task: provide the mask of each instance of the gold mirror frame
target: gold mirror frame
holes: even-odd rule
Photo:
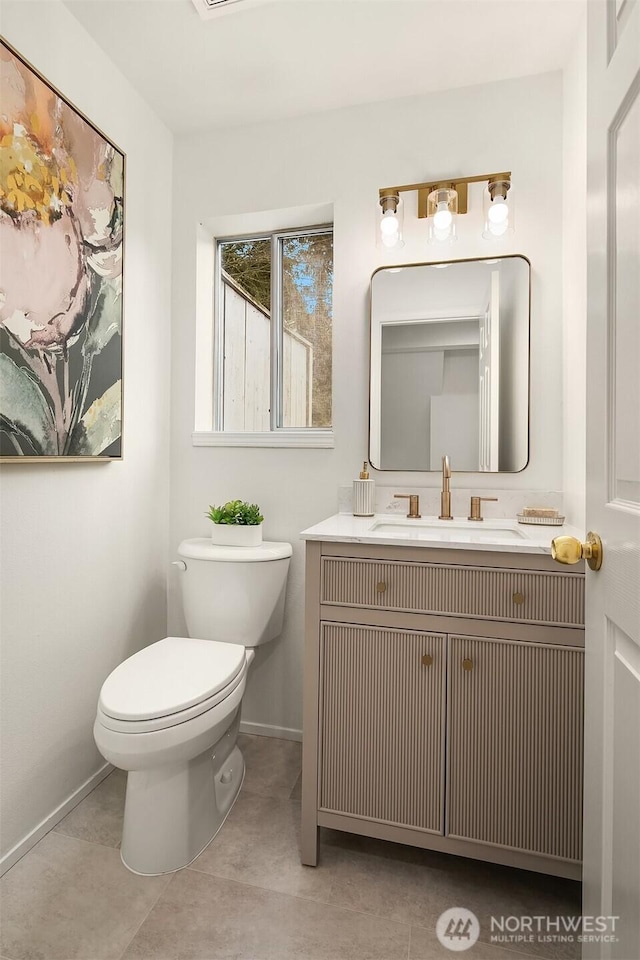
[[[479,460],[476,470],[463,467],[456,468],[455,460],[452,456],[452,467],[456,473],[520,473],[528,466],[530,454],[531,418],[531,262],[523,254],[507,254],[495,257],[473,257],[457,260],[401,264],[379,267],[371,275],[369,309],[369,459],[374,468],[383,472],[435,472],[440,470],[440,459],[434,467],[416,465],[410,466],[405,463],[393,464],[385,462],[382,449],[381,425],[382,409],[382,331],[375,331],[375,277],[384,272],[397,272],[422,267],[440,268],[466,264],[515,260],[524,261],[527,269],[526,315],[526,360],[522,356],[522,368],[513,381],[522,386],[522,377],[526,376],[526,391],[519,390],[521,401],[526,400],[526,418],[520,423],[520,429],[526,429],[526,439],[521,437],[519,442],[523,450],[523,456],[512,470],[501,469],[498,462],[498,470],[481,469]],[[378,370],[374,370],[374,363],[379,365]],[[376,429],[379,437],[373,436]],[[442,454],[451,452],[445,449]]]

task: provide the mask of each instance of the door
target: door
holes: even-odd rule
[[[375,821],[413,827],[438,834],[443,833],[445,688],[445,635],[326,622],[321,626],[321,714],[320,809]]]
[[[579,863],[581,856],[582,782],[583,650],[578,647],[452,636],[448,645],[447,795],[446,836],[475,841]]]
[[[584,944],[584,957],[640,958],[640,146],[640,4],[635,0],[594,0],[588,7],[588,171],[587,526],[603,538],[604,562],[600,572],[586,571],[584,915],[618,915],[616,944]]]

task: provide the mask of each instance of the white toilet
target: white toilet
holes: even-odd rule
[[[265,542],[255,547],[216,546],[208,539],[183,540],[178,549],[183,604],[189,637],[168,637],[148,646],[119,665],[102,685],[94,728],[95,742],[107,761],[128,772],[121,856],[128,869],[147,876],[175,871],[193,861],[220,829],[242,785],[245,764],[236,742],[248,668],[254,656],[253,648],[278,636],[282,628],[286,583],[292,549],[289,543]]]

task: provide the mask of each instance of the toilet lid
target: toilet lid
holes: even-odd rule
[[[231,684],[241,672],[246,660],[245,649],[242,645],[221,643],[194,638],[168,637],[145,648],[123,662],[112,672],[103,685],[100,695],[100,707],[105,714],[113,718],[132,721],[154,719],[180,712],[211,697]]]
[[[286,542],[264,541],[257,545],[252,547],[231,546],[214,544],[210,538],[194,538],[184,540],[180,543],[177,552],[180,557],[229,563],[234,562],[246,563],[251,562],[262,562],[286,559],[292,557],[292,547],[290,543]]]

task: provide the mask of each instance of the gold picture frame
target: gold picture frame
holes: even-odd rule
[[[0,39],[2,102],[0,109],[0,463],[109,462],[122,459],[123,381],[123,282],[126,157],[122,151],[5,40]]]

